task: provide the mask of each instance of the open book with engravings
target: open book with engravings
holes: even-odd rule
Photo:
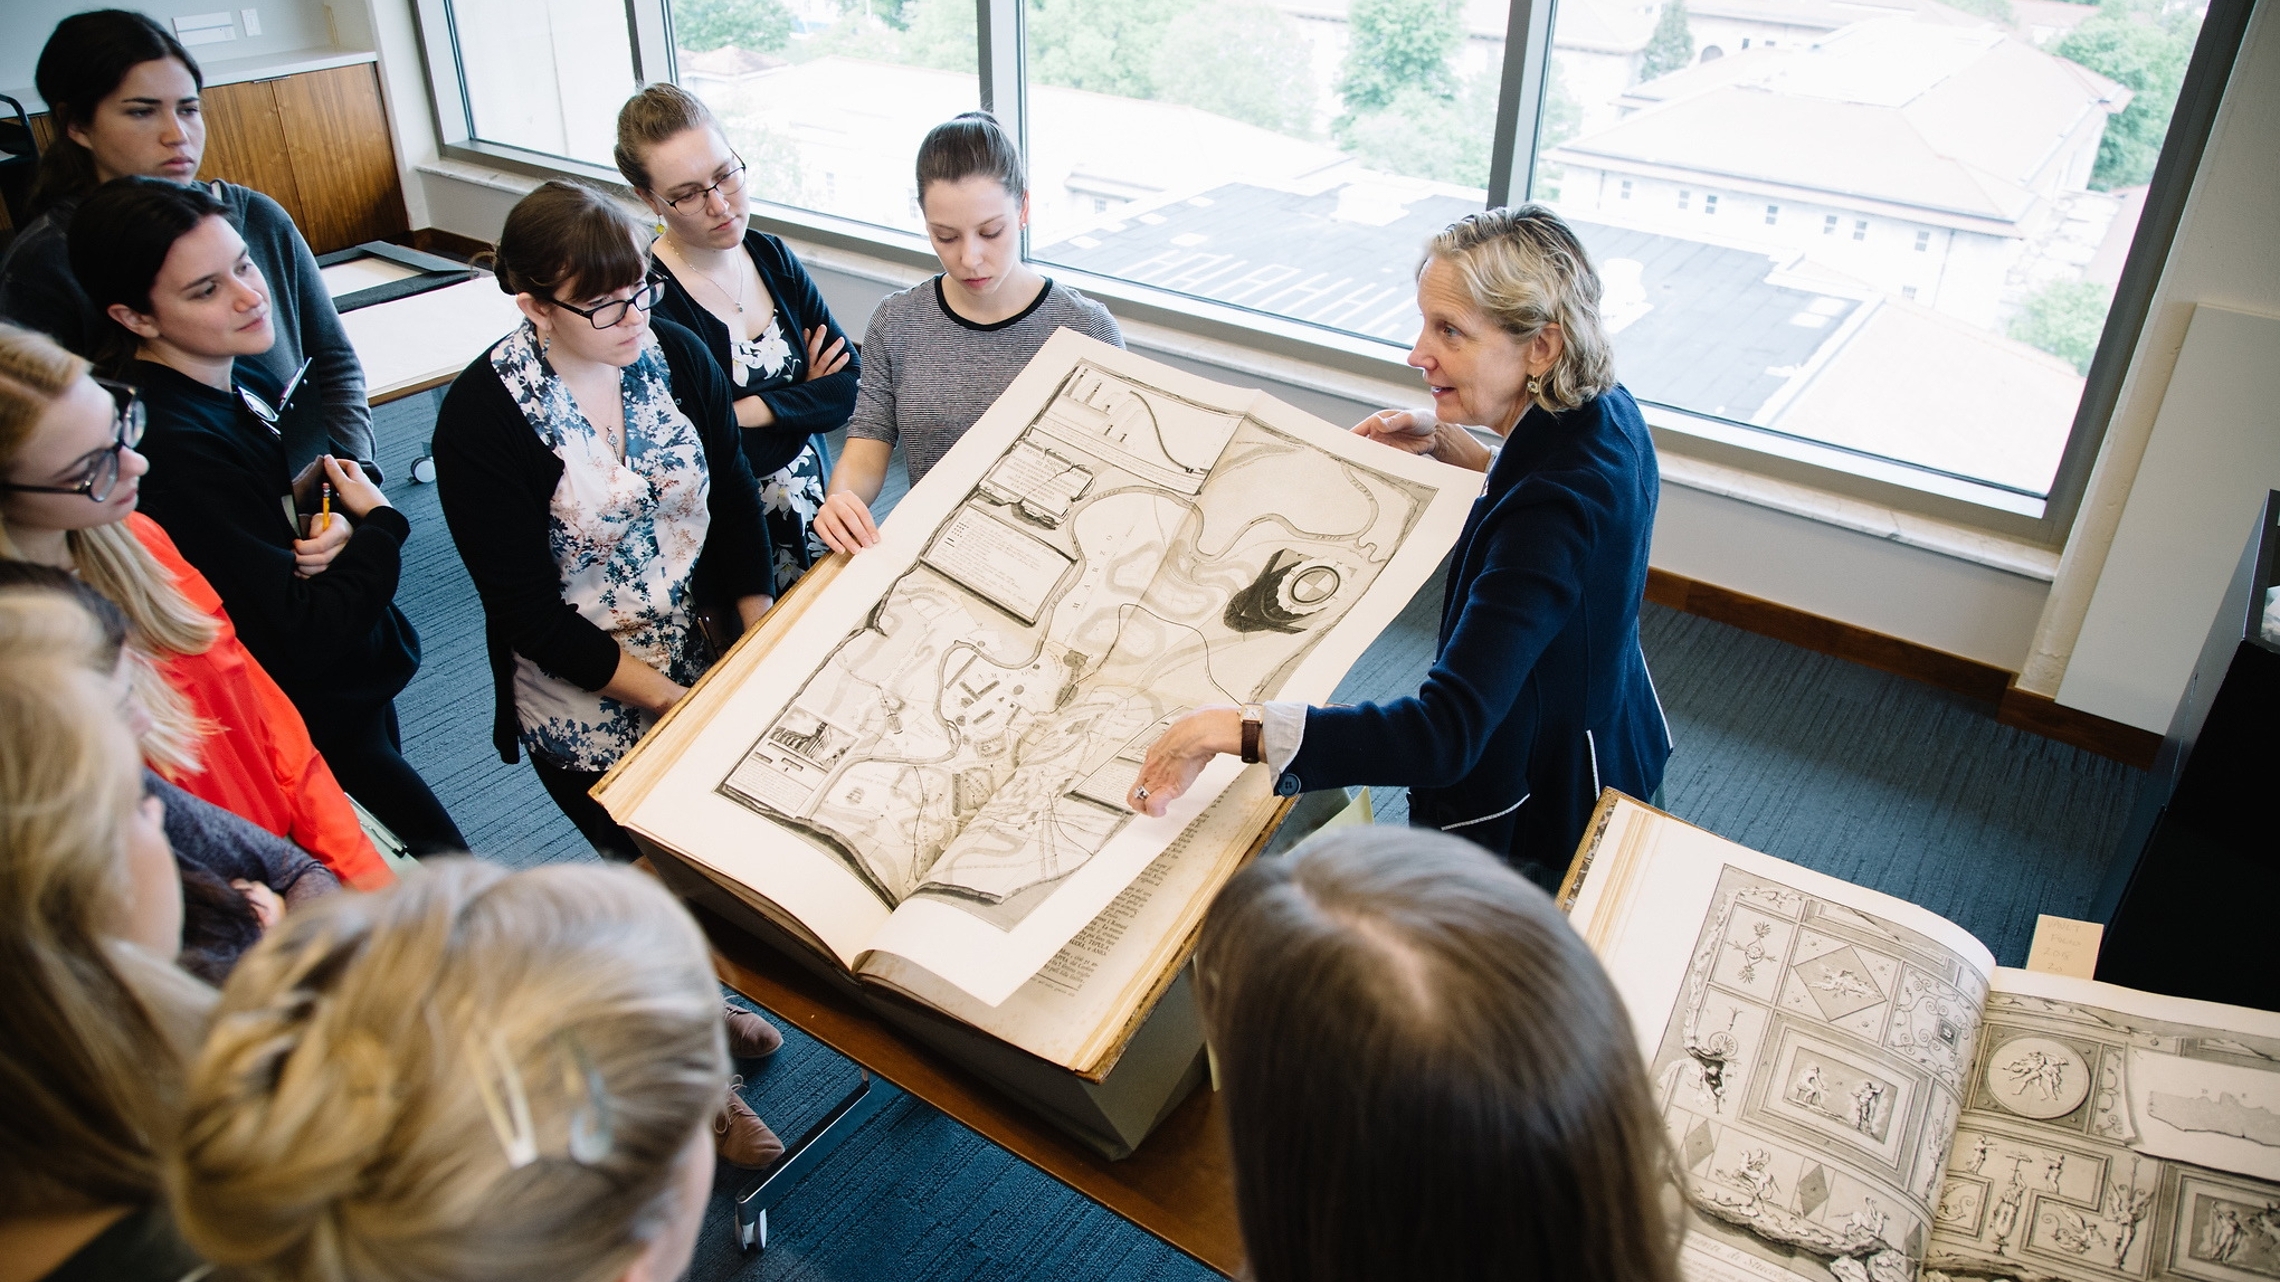
[[[1636,1026],[1690,1213],[1683,1268],[1691,1281],[1950,1278],[2258,1282],[2280,1277],[2280,1014],[2163,996],[2079,979],[1998,967],[1979,941],[1944,919],[1910,904],[1745,849],[1611,791],[1605,795],[1560,894],[1575,926],[1608,968]]]
[[[883,524],[877,546],[818,564],[597,789],[599,800],[645,843],[700,871],[809,954],[866,989],[890,991],[1088,1080],[1102,1080],[1181,964],[1213,892],[1267,837],[1284,808],[1264,768],[1221,757],[1161,819],[1134,813],[1125,800],[1147,748],[1170,721],[1196,706],[1282,699],[1324,701],[1367,645],[1433,575],[1479,490],[1481,477],[1369,441],[1257,392],[1226,387],[1062,330]]]

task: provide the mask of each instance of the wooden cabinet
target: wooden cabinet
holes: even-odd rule
[[[375,65],[365,63],[207,88],[202,96],[208,134],[200,178],[225,180],[256,189],[274,198],[295,221],[314,253],[320,254],[372,240],[395,240],[408,231],[408,219]],[[32,116],[33,130],[44,152],[55,133],[49,115]]]
[[[320,254],[366,241],[392,239],[408,231],[408,221],[375,66],[360,64],[265,80],[212,87],[204,95],[209,135],[201,177],[226,179],[270,194],[291,215],[314,252]]]

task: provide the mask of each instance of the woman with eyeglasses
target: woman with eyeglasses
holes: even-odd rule
[[[811,528],[824,499],[830,463],[822,434],[846,423],[855,405],[860,363],[809,275],[780,239],[749,227],[749,174],[704,103],[675,84],[649,85],[627,102],[619,114],[615,159],[621,173],[658,218],[663,234],[651,247],[667,287],[656,313],[694,332],[727,376],[746,457],[761,486],[776,564],[776,591],[780,594],[829,550]]]
[[[215,592],[155,522],[135,511],[149,463],[136,448],[144,436],[145,413],[132,388],[90,378],[87,363],[40,333],[0,324],[0,557],[66,570],[121,608],[130,623],[130,642],[163,680],[136,693],[156,724],[143,738],[150,765],[172,784],[309,851],[344,883],[362,889],[387,884],[394,876],[364,835],[356,814],[292,703],[244,646]]]
[[[456,378],[441,408],[434,436],[440,498],[452,535],[483,603],[496,693],[495,745],[508,763],[525,751],[550,795],[600,854],[619,860],[639,857],[631,838],[587,793],[712,663],[717,649],[699,627],[701,614],[729,611],[723,641],[756,621],[773,602],[773,563],[759,493],[739,440],[728,382],[702,343],[686,329],[650,317],[665,289],[650,275],[646,233],[605,194],[580,184],[553,179],[523,198],[507,216],[493,263],[500,289],[513,295],[526,320]]]
[[[403,755],[393,701],[420,665],[417,633],[393,601],[409,524],[354,462],[323,455],[320,474],[295,485],[275,423],[285,398],[274,373],[253,360],[275,341],[268,287],[221,204],[203,189],[144,177],[106,183],[80,206],[69,240],[73,272],[112,325],[134,340],[136,357],[122,372],[148,405],[150,474],[143,484],[142,506],[217,590],[247,647],[290,697],[341,784],[418,856],[465,849],[465,841],[442,804]],[[329,506],[314,493],[322,483],[332,487]]]

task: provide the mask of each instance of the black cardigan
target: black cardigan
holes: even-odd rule
[[[488,349],[459,375],[444,398],[435,427],[434,448],[439,496],[449,529],[481,599],[495,691],[494,743],[506,763],[519,760],[519,725],[513,694],[514,654],[526,656],[548,673],[592,692],[612,680],[621,651],[615,639],[579,614],[564,598],[560,571],[549,548],[550,501],[563,473],[563,463],[533,429],[493,370]],[[757,484],[740,448],[725,376],[688,331],[668,321],[653,324],[667,364],[675,405],[698,427],[710,475],[708,536],[695,573],[700,604],[711,605],[773,592],[773,562]]]
[[[832,315],[811,277],[780,239],[756,230],[747,230],[743,245],[772,296],[793,355],[788,374],[792,381],[758,393],[777,419],[770,427],[743,430],[744,450],[754,475],[764,477],[790,464],[811,436],[834,430],[850,419],[856,400],[861,363],[853,342]],[[668,290],[654,313],[692,331],[716,366],[724,363],[729,342],[727,326],[697,301],[688,287],[660,260]],[[806,369],[805,332],[819,324],[827,328],[826,347],[835,339],[845,343],[848,364],[831,376],[799,382]]]
[[[354,732],[407,685],[419,667],[418,637],[409,620],[393,604],[409,522],[392,506],[369,512],[324,571],[307,579],[295,575],[294,537],[281,500],[290,492],[284,446],[232,393],[212,388],[165,365],[138,360],[129,374],[148,410],[148,430],[141,449],[152,465],[141,486],[140,509],[164,528],[186,559],[212,583],[248,650],[294,702],[320,746],[332,735]],[[274,404],[281,388],[270,371],[249,360],[239,360],[233,377]],[[336,500],[335,518],[347,519]]]

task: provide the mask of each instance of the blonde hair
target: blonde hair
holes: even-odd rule
[[[623,105],[617,118],[613,158],[620,173],[636,191],[652,190],[652,180],[647,163],[647,152],[652,148],[688,130],[702,128],[721,129],[711,110],[695,95],[677,85],[661,81],[642,88]]]
[[[293,912],[238,964],[190,1082],[183,1143],[169,1179],[176,1219],[187,1240],[209,1260],[257,1278],[310,1282],[485,1279],[597,1282],[619,1276],[673,1217],[680,1155],[721,1103],[728,1071],[719,1000],[704,941],[686,912],[653,879],[628,868],[559,865],[515,873],[471,859],[449,859],[378,894],[337,896]]]
[[[142,794],[137,753],[104,681],[86,666],[102,640],[96,624],[78,604],[48,593],[13,593],[7,607],[16,624],[0,633],[0,993],[0,1072],[10,1104],[0,1111],[0,1205],[13,1214],[60,1213],[156,1200],[161,1184],[160,1154],[178,1118],[182,1070],[213,997],[209,988],[115,933],[128,896],[126,847]]]
[[[161,661],[168,654],[195,655],[209,650],[219,635],[219,623],[180,592],[169,572],[122,522],[67,532],[66,541],[79,577],[126,612],[134,645],[144,658]],[[0,323],[0,471],[12,466],[53,404],[90,371],[87,362],[34,331]],[[181,695],[149,663],[137,664],[136,691],[154,726],[143,745],[155,764],[177,777],[200,770],[199,743],[206,731]],[[4,514],[0,512],[0,558],[24,560],[9,533]]]
[[[1553,411],[1571,410],[1615,387],[1612,346],[1600,318],[1601,283],[1585,248],[1565,222],[1543,204],[1491,209],[1453,222],[1428,242],[1419,275],[1433,262],[1444,262],[1457,271],[1473,303],[1515,341],[1529,343],[1549,325],[1558,324],[1563,340],[1563,352],[1543,380],[1536,399]]]

